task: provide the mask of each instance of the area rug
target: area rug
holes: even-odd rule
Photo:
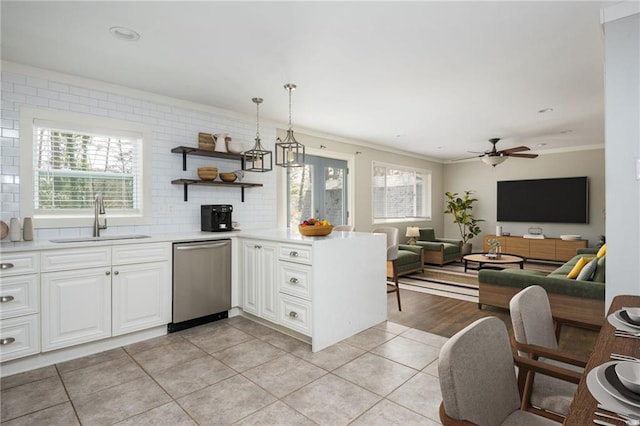
[[[400,277],[399,282],[401,289],[420,292],[467,301],[477,303],[478,301],[478,291],[477,270],[469,269],[464,273],[464,262],[453,262],[442,267],[436,266],[425,266],[424,273],[417,273]],[[534,262],[526,262],[523,268],[550,272],[557,268],[557,264],[542,263]],[[468,268],[475,268],[477,264],[470,263]]]

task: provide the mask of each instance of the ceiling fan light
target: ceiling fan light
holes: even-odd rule
[[[507,158],[506,156],[485,156],[481,158],[481,161],[493,167],[500,164],[504,162]]]

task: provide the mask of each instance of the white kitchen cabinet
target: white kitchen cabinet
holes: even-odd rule
[[[11,360],[40,352],[40,327],[39,260],[38,252],[22,252],[20,253],[2,254],[0,260],[0,362]]]
[[[46,273],[41,273],[42,317],[42,348],[43,352],[110,337],[111,333],[111,265],[98,268],[81,269]]]
[[[276,322],[278,321],[278,293],[276,273],[277,269],[278,245],[268,241],[250,240],[242,240],[243,310],[254,315]]]
[[[112,283],[112,335],[115,336],[169,323],[171,319],[171,273],[169,261],[129,265],[114,265]]]
[[[295,230],[249,231],[240,239],[243,245],[242,253],[244,301],[243,310],[259,317],[312,338],[312,350],[316,352],[386,320],[386,241],[383,234],[359,233],[337,233],[324,237],[304,238]],[[265,315],[265,295],[271,297],[275,294],[277,303],[276,317]],[[259,255],[255,247],[276,246],[276,257]],[[276,289],[272,285],[273,275],[266,267],[267,261],[276,267]]]
[[[53,250],[42,253],[41,289],[42,293],[42,348],[43,352],[124,334],[170,323],[171,295],[171,243],[147,243],[107,247]]]

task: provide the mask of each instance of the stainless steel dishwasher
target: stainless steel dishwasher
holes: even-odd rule
[[[172,332],[228,317],[228,311],[231,307],[231,239],[226,239],[179,243],[173,243],[173,313],[172,322],[168,326],[168,331]]]

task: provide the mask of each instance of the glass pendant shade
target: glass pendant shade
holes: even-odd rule
[[[485,156],[481,158],[481,161],[485,163],[494,167],[500,164],[506,160],[508,158],[505,156],[499,156],[495,155],[497,156]]]
[[[275,147],[275,159],[276,165],[283,167],[300,167],[304,165],[305,155],[305,146],[296,141],[293,131],[291,121],[291,92],[296,89],[296,85],[291,83],[285,84],[284,88],[289,92],[289,127],[284,141],[278,138]]]
[[[252,149],[245,151],[244,156],[244,171],[261,172],[266,172],[271,171],[273,166],[272,159],[272,152],[267,150],[262,146],[259,131],[259,104],[264,100],[261,98],[252,98],[252,101],[256,104],[257,114],[257,129],[255,143]]]

